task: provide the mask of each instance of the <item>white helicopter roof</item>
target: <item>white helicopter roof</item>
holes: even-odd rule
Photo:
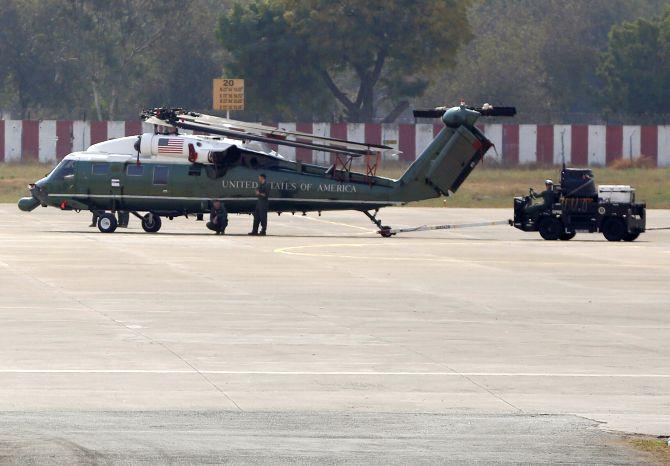
[[[96,162],[123,162],[134,159],[134,156],[128,154],[124,154],[101,152],[89,152],[88,149],[85,151],[71,153],[64,157],[64,160],[72,160]]]
[[[284,159],[281,155],[267,147],[267,145],[257,141],[244,141],[218,136],[183,134],[175,134],[165,135],[149,133],[145,133],[140,137],[150,139],[155,137],[162,138],[181,138],[187,143],[197,144],[198,150],[205,150],[214,151],[227,149],[231,146],[235,146],[272,157]],[[139,136],[127,136],[113,139],[94,144],[86,149],[85,153],[117,154],[137,156],[137,150],[135,146]],[[141,152],[140,157],[146,157]]]

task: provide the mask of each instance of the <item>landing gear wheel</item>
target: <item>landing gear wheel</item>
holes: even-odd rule
[[[145,232],[152,233],[158,232],[162,225],[161,217],[152,213],[148,213],[142,217],[141,225]]]
[[[603,221],[602,232],[605,238],[609,241],[613,241],[615,242],[620,241],[624,238],[627,233],[625,224],[622,219],[616,218],[610,218]]]
[[[546,240],[558,240],[563,230],[563,226],[560,220],[556,218],[552,217],[548,217],[539,222],[539,232],[542,238]]]
[[[629,242],[635,241],[639,236],[640,234],[640,232],[635,232],[633,233],[626,233],[623,238],[624,241]]]
[[[379,233],[382,237],[387,238],[392,236],[394,234],[391,232],[391,228],[387,226],[382,226],[379,231]]]
[[[560,234],[559,239],[563,241],[567,241],[570,240],[575,237],[576,233],[577,232],[572,231],[567,233],[563,232]]]
[[[97,225],[100,232],[105,233],[112,233],[116,230],[117,226],[117,219],[113,214],[109,213],[104,213],[99,216]]]

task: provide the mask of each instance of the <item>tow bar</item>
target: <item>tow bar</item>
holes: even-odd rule
[[[378,231],[379,234],[384,237],[389,237],[401,233],[438,230],[446,230],[467,228],[500,225],[510,225],[510,220],[501,220],[499,221],[494,221],[460,224],[429,225],[424,225],[416,227],[400,228],[395,229],[388,227],[383,228]]]

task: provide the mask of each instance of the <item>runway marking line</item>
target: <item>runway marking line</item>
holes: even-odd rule
[[[551,265],[564,265],[572,262],[571,260],[559,261],[521,260],[517,258],[509,259],[471,259],[464,257],[442,257],[432,254],[415,257],[355,255],[320,252],[299,252],[303,249],[328,248],[363,248],[385,246],[413,246],[405,243],[395,243],[388,242],[384,243],[337,243],[304,245],[283,247],[274,249],[273,253],[307,257],[318,257],[346,259],[373,260],[438,262],[485,264],[506,264],[511,263],[518,264]],[[441,241],[430,245],[462,246],[464,245],[477,246],[494,243],[490,241],[482,241],[475,244],[468,242],[445,242]],[[616,267],[633,268],[666,267],[662,264],[616,264]],[[495,245],[509,244],[514,242],[495,242]],[[604,264],[590,264],[594,267]]]
[[[198,370],[140,369],[0,369],[0,374],[178,374],[237,375],[269,375],[288,376],[303,375],[326,376],[437,376],[460,377],[464,376],[497,377],[541,377],[558,378],[562,377],[571,378],[647,378],[670,379],[670,374],[626,374],[604,373],[525,373],[503,372],[449,372],[445,371],[425,372],[397,371],[266,371],[240,370]]]
[[[307,216],[301,216],[298,218],[304,218],[308,220],[340,226],[344,226],[361,230],[365,231],[367,233],[376,233],[377,230],[365,227],[362,227],[345,223],[339,222],[330,221],[318,218],[311,217]]]

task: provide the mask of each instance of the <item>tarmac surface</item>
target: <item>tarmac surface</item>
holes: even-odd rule
[[[87,227],[90,216],[48,208],[25,214],[12,204],[0,204],[0,463],[267,462],[433,463],[438,462],[629,463],[650,459],[626,446],[613,431],[659,435],[670,435],[670,230],[649,231],[632,243],[608,243],[600,234],[579,234],[571,242],[548,242],[506,226],[413,233],[382,240],[362,213],[346,212],[307,216],[270,216],[269,237],[247,237],[251,217],[232,216],[228,236],[215,236],[193,219],[166,220],[160,233],[145,234],[134,217],[129,229],[106,235]],[[507,219],[510,210],[394,208],[381,211],[380,218],[394,227]],[[649,211],[648,226],[670,226],[670,211]]]

